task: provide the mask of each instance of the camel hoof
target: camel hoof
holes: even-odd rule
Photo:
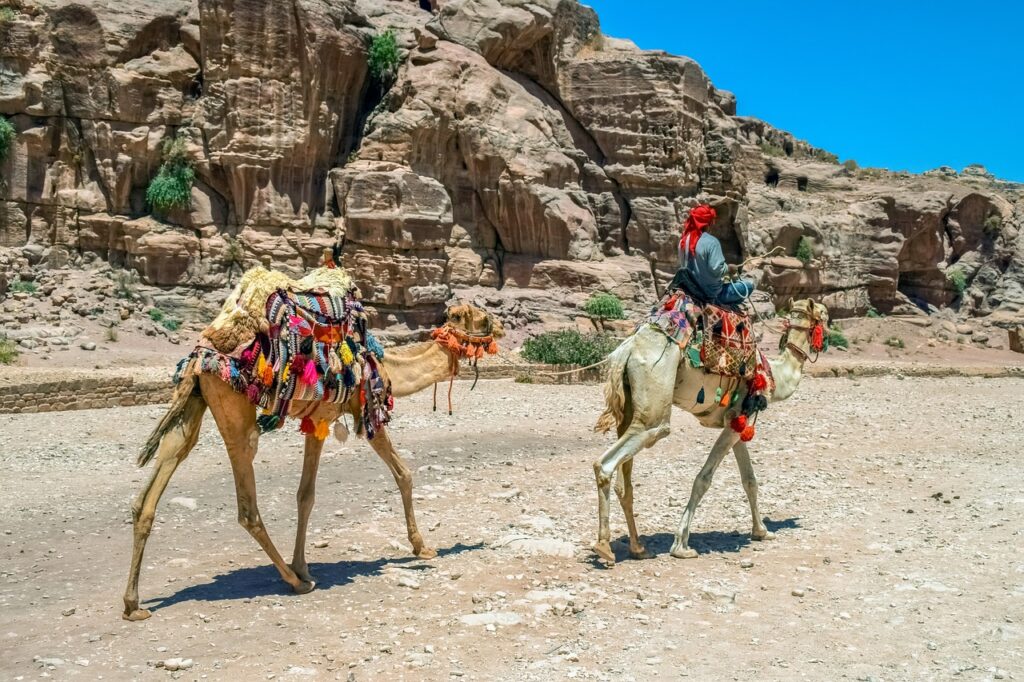
[[[640,546],[638,550],[630,549],[630,558],[638,560],[651,559],[654,555],[647,550],[644,546]]]
[[[671,556],[681,559],[690,559],[698,557],[698,552],[689,546],[679,548],[673,548],[670,552]]]
[[[296,568],[295,564],[289,564],[289,566],[298,578],[302,581],[312,583],[316,583],[308,570],[308,567]]]
[[[414,552],[415,556],[421,559],[427,560],[435,558],[438,554],[436,549],[428,547],[423,547],[419,550]]]
[[[603,560],[607,563],[609,567],[614,565],[616,560],[615,556],[608,542],[597,542],[592,547],[593,551]]]
[[[122,615],[122,619],[129,621],[141,621],[150,618],[152,614],[149,610],[136,608],[130,611],[125,611]]]
[[[293,591],[297,594],[301,595],[309,593],[315,589],[316,585],[315,581],[311,580],[301,580],[297,585],[293,585]]]
[[[751,539],[755,541],[770,541],[776,539],[776,534],[772,532],[765,530],[759,531],[754,531],[751,535]]]

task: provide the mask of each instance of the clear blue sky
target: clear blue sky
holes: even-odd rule
[[[919,172],[945,164],[960,170],[969,163],[981,163],[1001,178],[1024,182],[1024,3],[1017,0],[781,0],[777,2],[732,0],[581,0],[598,12],[605,35],[631,39],[643,49],[659,49],[696,59],[718,87],[736,94],[739,114],[755,116],[839,155],[841,159],[855,158],[861,165]]]

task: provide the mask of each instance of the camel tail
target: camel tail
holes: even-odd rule
[[[183,373],[180,381],[175,388],[169,408],[148,438],[137,457],[137,465],[142,468],[151,461],[157,453],[161,442],[165,435],[180,424],[188,411],[187,408],[192,400],[203,401],[202,397],[196,394],[197,376],[189,366]]]
[[[627,394],[627,388],[625,384],[625,368],[631,354],[634,337],[629,337],[610,354],[606,371],[606,380],[604,391],[606,407],[604,411],[599,417],[593,429],[597,432],[607,432],[621,423],[625,417]]]

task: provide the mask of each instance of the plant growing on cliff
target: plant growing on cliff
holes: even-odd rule
[[[0,7],[0,24],[14,21],[16,17],[16,13],[13,8],[6,6],[4,7]]]
[[[0,163],[5,159],[9,152],[15,136],[16,132],[13,126],[5,116],[0,116]]]
[[[186,155],[186,139],[180,134],[175,138],[165,141],[163,147],[163,161],[157,175],[151,181],[146,192],[147,203],[155,210],[164,214],[176,208],[188,208],[191,203],[191,190],[194,180],[194,170]]]
[[[990,237],[996,237],[1001,231],[1003,222],[1000,213],[993,213],[986,218],[982,227],[984,233]]]
[[[858,170],[859,166],[856,160],[852,159],[848,159],[842,164],[845,169],[849,171],[854,172]]]
[[[393,29],[389,29],[373,36],[368,55],[368,65],[371,76],[380,83],[390,83],[396,75],[399,63],[399,55],[396,35]]]
[[[801,236],[798,242],[795,252],[795,257],[802,261],[806,265],[813,259],[813,247],[811,241],[805,236]]]
[[[625,315],[623,305],[620,299],[614,295],[609,293],[597,293],[590,298],[584,305],[584,309],[587,314],[593,318],[601,320],[617,320],[624,319]]]
[[[584,335],[574,329],[568,329],[544,333],[526,340],[522,350],[522,356],[529,361],[560,365],[565,364],[587,366],[603,360],[619,343],[610,336],[603,334]]]
[[[7,365],[12,364],[17,360],[19,353],[16,343],[12,340],[3,335],[0,335],[0,364]]]
[[[967,279],[965,274],[960,268],[952,268],[946,272],[946,278],[950,285],[954,288],[958,295],[962,295],[967,287]]]
[[[39,288],[35,282],[18,280],[19,281],[12,282],[9,287],[9,291],[13,293],[25,293],[33,296]]]
[[[780,146],[767,142],[763,142],[760,146],[762,153],[771,157],[782,157],[786,156],[785,150]]]

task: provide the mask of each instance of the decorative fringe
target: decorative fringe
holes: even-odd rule
[[[316,432],[316,427],[313,421],[308,415],[302,418],[300,425],[300,432],[306,434],[312,434]]]

